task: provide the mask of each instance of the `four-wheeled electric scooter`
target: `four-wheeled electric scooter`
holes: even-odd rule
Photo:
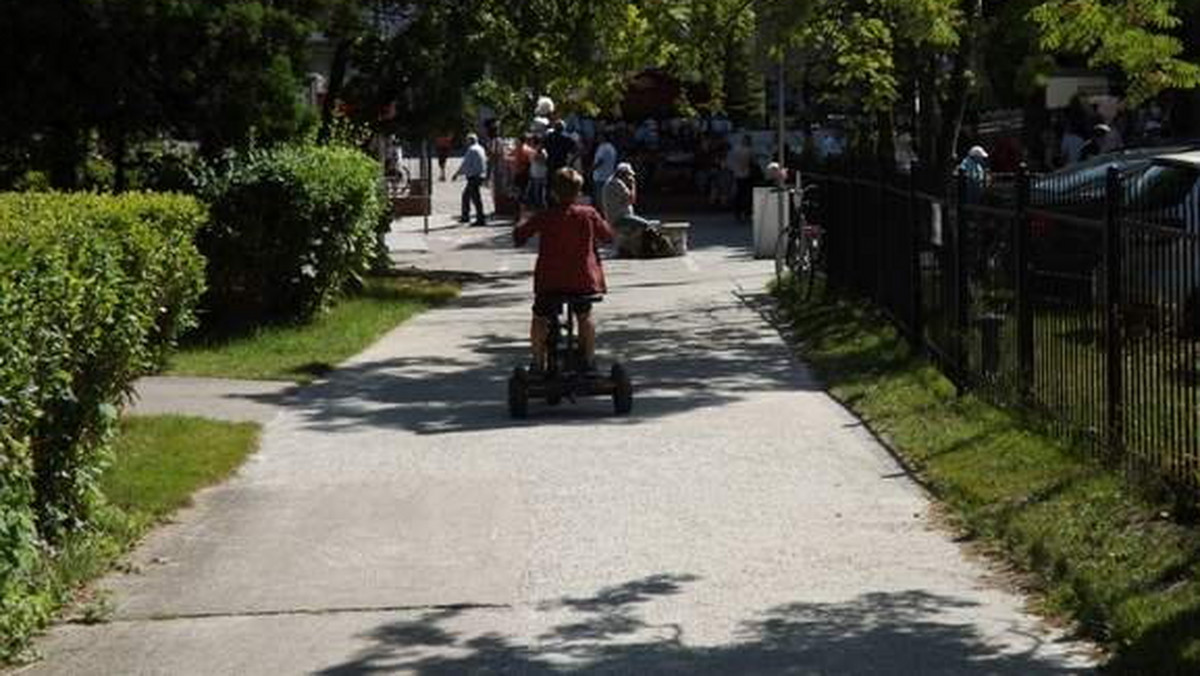
[[[627,372],[620,363],[614,363],[606,376],[588,366],[577,336],[577,317],[574,309],[575,305],[596,303],[602,300],[602,295],[566,296],[559,299],[560,312],[548,318],[547,361],[545,369],[540,371],[517,366],[508,382],[508,401],[510,413],[514,418],[526,418],[531,400],[544,398],[553,407],[565,399],[575,403],[577,397],[611,396],[615,412],[619,415],[628,414],[633,408],[633,387]],[[562,304],[567,306],[565,323],[560,320]]]

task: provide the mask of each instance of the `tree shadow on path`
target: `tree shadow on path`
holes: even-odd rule
[[[1085,671],[1047,655],[1064,653],[1035,636],[1020,635],[1022,649],[1002,651],[989,643],[962,616],[978,606],[973,602],[918,590],[866,594],[841,603],[794,603],[772,607],[738,624],[736,640],[722,645],[689,645],[685,617],[675,621],[650,621],[646,616],[656,602],[684,593],[687,584],[699,581],[695,576],[660,574],[604,589],[587,598],[566,597],[537,606],[526,620],[545,622],[549,628],[534,637],[500,629],[466,630],[461,626],[512,627],[511,610],[440,609],[412,619],[386,623],[363,635],[370,645],[349,660],[316,673],[326,676],[343,676],[401,672],[429,676],[472,674],[694,674],[698,675],[839,674],[1057,674]]]
[[[808,372],[796,362],[774,332],[730,297],[725,307],[709,307],[707,312],[725,312],[719,319],[707,319],[688,307],[668,312],[640,311],[606,317],[601,331],[608,353],[617,352],[631,373],[636,387],[634,412],[631,416],[616,417],[609,398],[582,399],[554,407],[535,401],[529,421],[512,420],[507,413],[506,382],[515,365],[527,363],[527,342],[523,336],[483,331],[467,336],[467,349],[452,357],[424,356],[399,357],[356,364],[335,370],[325,382],[279,394],[247,395],[248,399],[294,408],[310,428],[334,432],[369,427],[394,428],[421,434],[468,432],[528,425],[635,425],[686,412],[732,404],[758,393],[813,390],[817,388]]]

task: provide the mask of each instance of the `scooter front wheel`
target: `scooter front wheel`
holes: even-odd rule
[[[508,404],[511,417],[518,419],[524,419],[528,416],[529,389],[528,374],[525,368],[517,366],[508,382]]]

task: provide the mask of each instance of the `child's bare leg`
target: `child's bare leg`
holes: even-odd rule
[[[588,365],[594,364],[594,356],[596,340],[596,329],[595,322],[591,313],[583,314],[577,316],[578,331],[580,346],[584,354],[585,359]]]
[[[535,316],[532,320],[531,324],[530,335],[533,363],[537,369],[544,370],[547,364],[546,353],[546,346],[548,334],[548,321],[544,318]]]

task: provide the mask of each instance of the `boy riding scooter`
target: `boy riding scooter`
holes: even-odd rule
[[[580,347],[585,360],[585,370],[594,370],[596,328],[591,313],[591,301],[579,298],[606,293],[604,273],[597,250],[600,242],[612,242],[614,234],[606,220],[592,207],[574,203],[583,188],[583,176],[572,168],[562,168],[551,177],[551,189],[555,202],[554,206],[537,214],[513,230],[514,241],[519,246],[534,236],[540,236],[534,283],[535,299],[530,333],[534,374],[547,368],[547,341],[551,318],[557,317],[565,298],[573,298],[571,308],[577,318]]]

